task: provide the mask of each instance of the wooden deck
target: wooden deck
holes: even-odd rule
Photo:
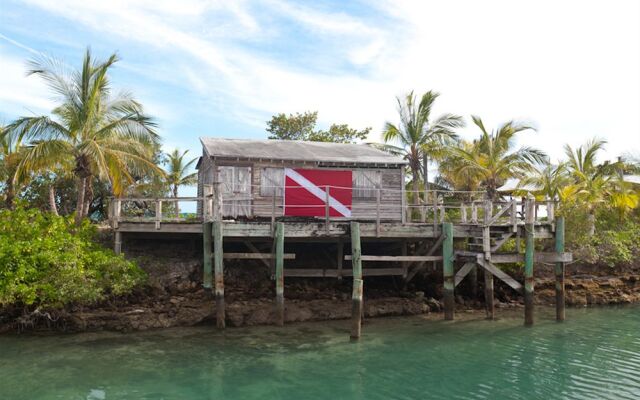
[[[564,319],[564,265],[572,260],[571,254],[564,252],[564,219],[554,217],[554,203],[536,204],[534,200],[493,202],[489,201],[409,206],[403,203],[402,221],[385,219],[383,213],[376,211],[374,220],[335,218],[314,218],[286,217],[278,214],[274,206],[270,217],[233,219],[224,217],[221,197],[208,196],[200,198],[172,199],[116,199],[110,210],[110,219],[115,235],[115,251],[120,252],[125,238],[148,235],[198,235],[202,237],[204,252],[203,286],[215,290],[218,310],[218,326],[224,326],[224,307],[223,260],[235,259],[256,260],[270,269],[277,282],[279,321],[282,317],[284,277],[348,278],[354,281],[354,300],[362,294],[364,276],[400,276],[406,283],[429,266],[443,265],[445,318],[453,318],[453,293],[456,286],[472,271],[483,269],[487,317],[493,319],[493,281],[495,277],[525,296],[525,323],[533,324],[533,267],[535,262],[556,263],[558,319]],[[162,205],[177,201],[199,201],[204,212],[201,218],[177,219],[162,213]],[[305,243],[322,245],[318,259],[327,256],[332,262],[325,268],[301,265],[306,257],[298,257],[292,246]],[[151,205],[152,215],[135,216],[123,214],[122,203],[127,201]],[[501,270],[499,265],[505,263],[524,263],[525,280],[522,284]],[[555,252],[535,252],[535,240],[555,240]],[[236,243],[244,244],[246,253],[224,248]],[[506,243],[516,244],[510,246],[510,253],[502,249]],[[284,243],[289,245],[288,253],[284,253]]]

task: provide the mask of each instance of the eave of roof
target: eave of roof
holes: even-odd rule
[[[373,164],[378,165],[404,165],[408,163],[403,159],[365,144],[351,144],[316,142],[299,141],[231,139],[202,137],[200,139],[206,153],[211,157],[216,158],[250,160],[302,161],[307,162],[317,162],[330,164],[343,165]]]

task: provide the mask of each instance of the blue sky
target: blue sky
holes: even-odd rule
[[[69,65],[78,65],[87,44],[101,58],[117,51],[122,60],[112,73],[115,87],[131,90],[159,122],[166,149],[191,149],[195,156],[199,151],[198,136],[266,138],[265,123],[273,114],[319,110],[320,126],[345,122],[357,128],[373,127],[370,141],[379,141],[384,121],[396,121],[395,97],[413,89],[419,92],[434,89],[442,93],[435,111],[480,116],[491,126],[513,118],[535,123],[539,132],[522,137],[520,143],[540,147],[557,160],[566,141],[576,146],[595,136],[609,140],[607,159],[626,152],[640,153],[640,3],[636,0],[597,1],[581,0],[521,2],[507,1],[328,1],[298,2],[280,0],[248,1],[186,0],[91,1],[87,0],[0,0],[0,121],[7,122],[20,115],[46,113],[54,106],[46,87],[35,77],[25,77],[25,61],[40,52],[63,58]],[[463,137],[472,138],[477,132],[472,126],[461,131]]]

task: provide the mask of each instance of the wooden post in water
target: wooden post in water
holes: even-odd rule
[[[219,219],[213,222],[214,255],[214,276],[215,288],[216,310],[216,319],[218,328],[225,328],[225,311],[224,288],[223,251],[223,221]]]
[[[526,212],[525,216],[526,220],[525,227],[525,265],[524,269],[525,277],[525,288],[524,292],[525,312],[525,325],[529,326],[533,325],[534,319],[533,315],[534,311],[533,301],[534,289],[533,264],[534,264],[534,232],[535,210],[535,199],[528,197],[526,205]]]
[[[442,224],[442,232],[444,239],[442,244],[443,266],[444,288],[444,320],[454,320],[454,309],[455,305],[454,300],[454,276],[453,259],[454,255],[453,248],[453,227],[452,223],[447,222]]]
[[[555,274],[556,280],[555,284],[556,294],[556,321],[565,321],[565,285],[564,281],[565,275],[565,263],[561,262],[557,262],[555,266]],[[564,221],[564,217],[561,216],[556,218],[555,243],[555,251],[559,254],[564,253],[564,234],[565,230]]]
[[[275,266],[276,271],[275,275],[276,281],[276,323],[279,327],[284,325],[284,275],[283,270],[284,266],[284,262],[283,258],[284,254],[284,225],[281,221],[276,224],[275,235]]]
[[[485,298],[486,318],[492,320],[494,319],[494,282],[492,273],[485,269],[483,269],[484,279],[484,292]]]
[[[352,316],[351,339],[359,339],[361,335],[361,329],[363,306],[362,302],[363,298],[363,284],[362,273],[361,252],[360,231],[359,222],[351,222],[352,259],[353,277],[352,308]]]
[[[210,291],[212,287],[212,222],[204,222],[203,225],[203,287]]]

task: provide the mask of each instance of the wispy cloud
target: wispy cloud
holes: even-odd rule
[[[283,0],[253,1],[187,0],[96,1],[92,0],[23,0],[26,4],[90,32],[100,40],[117,46],[125,56],[121,67],[144,81],[135,93],[169,118],[231,116],[247,127],[264,127],[264,120],[273,113],[318,110],[323,123],[344,122],[360,127],[373,126],[376,137],[385,120],[395,120],[395,96],[413,89],[421,91],[433,88],[443,93],[437,110],[465,114],[481,114],[490,125],[515,117],[537,121],[541,132],[522,141],[542,147],[556,140],[579,142],[594,135],[622,138],[625,131],[636,135],[622,145],[611,139],[610,151],[621,152],[627,144],[640,148],[640,2],[605,3],[568,0],[560,3],[548,0],[528,4],[499,0],[484,2],[465,0],[450,2],[395,0],[378,0],[371,2],[329,3],[324,2],[304,3]],[[158,82],[178,89],[180,98],[157,96]],[[463,134],[474,135],[472,127]]]

